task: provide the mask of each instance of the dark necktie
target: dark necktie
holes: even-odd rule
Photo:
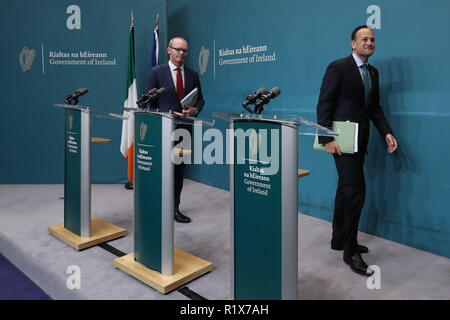
[[[365,94],[365,101],[367,107],[369,94],[371,87],[370,78],[368,70],[368,65],[366,64],[364,64],[360,67],[364,70],[363,71],[362,75],[364,88]]]
[[[176,89],[177,93],[177,97],[180,101],[182,99],[183,95],[183,81],[182,77],[181,70],[180,68],[177,68],[177,80],[176,78],[177,85]]]

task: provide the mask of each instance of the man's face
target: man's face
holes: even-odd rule
[[[375,39],[374,34],[372,30],[368,28],[365,28],[358,30],[355,36],[355,40],[352,40],[351,45],[354,52],[359,56],[366,59],[370,57],[374,53],[375,49]]]
[[[187,55],[188,46],[187,42],[181,39],[175,38],[172,42],[171,46],[168,47],[167,51],[169,55],[170,59],[171,62],[175,65],[179,67],[180,66],[184,63],[185,58]]]

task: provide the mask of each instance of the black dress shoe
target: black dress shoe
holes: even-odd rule
[[[368,253],[369,251],[369,249],[365,246],[361,245],[357,245],[356,252],[361,254]],[[332,244],[331,247],[332,250],[335,250],[340,251],[344,249],[343,245],[336,245]]]
[[[125,189],[129,190],[133,190],[133,183],[129,182],[127,182],[127,184],[126,182],[124,186],[125,188]]]
[[[368,271],[368,266],[363,260],[360,254],[361,253],[355,253],[349,258],[344,257],[344,262],[349,265],[352,270],[356,273],[365,276],[370,277],[373,273],[373,271]]]
[[[178,210],[174,212],[174,217],[175,221],[179,222],[180,223],[190,223],[191,221],[192,220],[188,217],[184,215],[179,211]]]

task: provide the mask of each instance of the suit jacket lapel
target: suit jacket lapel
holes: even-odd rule
[[[185,66],[184,69],[184,92],[183,96],[187,95],[192,89],[192,79],[190,71]]]
[[[369,101],[371,101],[372,93],[373,93],[373,89],[376,84],[376,80],[374,70],[373,72],[373,67],[370,65],[368,65],[368,71],[370,76],[371,84],[371,88],[369,94]]]
[[[364,95],[365,97],[364,90],[364,86],[360,71],[352,55],[351,54],[348,61],[352,75],[353,78],[358,87],[358,90],[364,102]]]

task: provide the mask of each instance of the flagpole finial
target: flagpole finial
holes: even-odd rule
[[[131,13],[131,27],[134,27],[134,15],[132,10]]]
[[[157,14],[155,25],[155,31],[159,32],[159,14]]]

